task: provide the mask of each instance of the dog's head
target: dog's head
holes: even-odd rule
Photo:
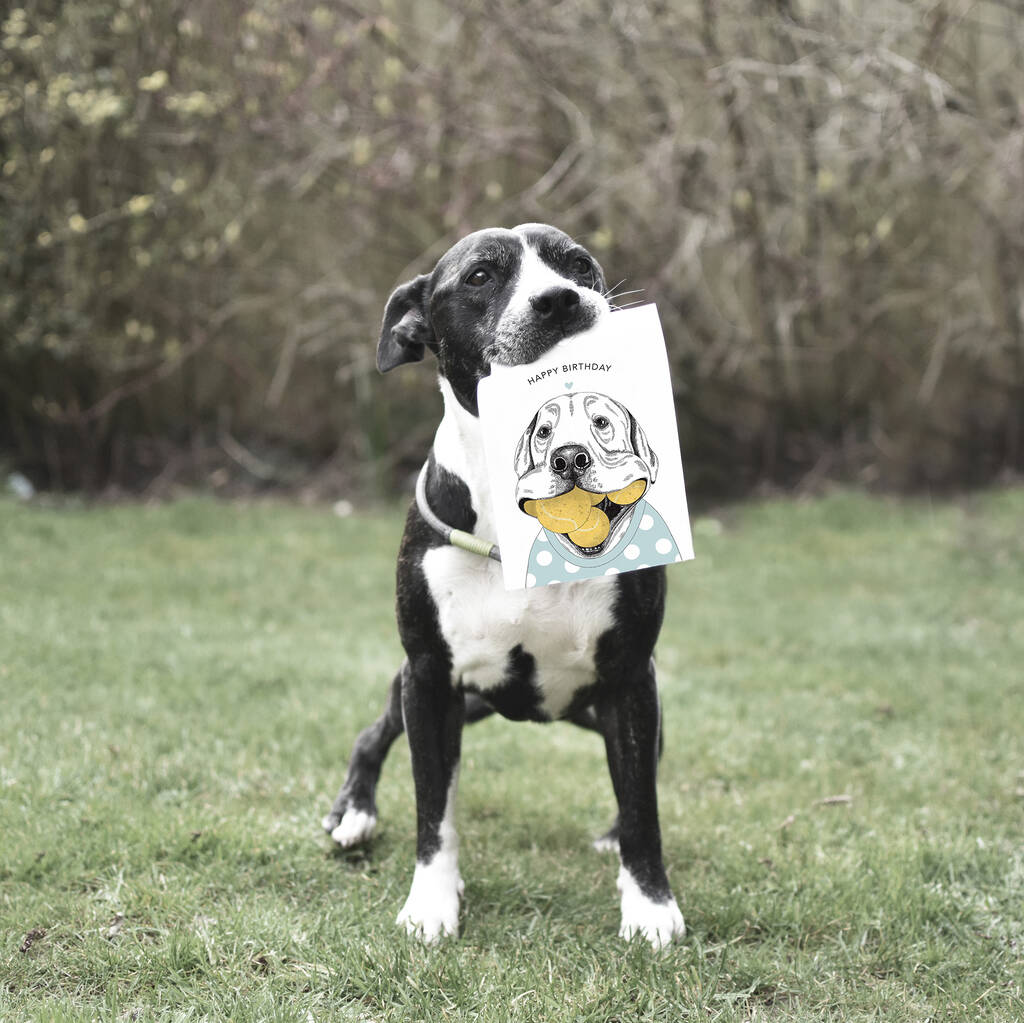
[[[636,503],[656,479],[659,462],[635,416],[621,403],[595,391],[558,395],[542,404],[519,441],[514,459],[518,480],[516,496],[520,509],[536,518],[556,535],[565,548],[578,557],[593,558],[612,548],[626,530]]]
[[[489,373],[491,364],[516,365],[532,362],[564,338],[588,329],[609,312],[603,273],[595,258],[563,232],[547,225],[525,224],[510,230],[493,228],[476,232],[462,239],[443,255],[431,273],[421,275],[395,289],[387,304],[377,351],[377,366],[383,373],[401,364],[421,360],[428,348],[436,354],[440,372],[448,381],[462,406],[477,415],[476,386]]]

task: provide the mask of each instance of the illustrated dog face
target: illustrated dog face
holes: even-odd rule
[[[564,338],[588,329],[609,312],[603,273],[595,258],[566,234],[548,225],[527,224],[511,229],[487,229],[468,235],[444,254],[432,272],[418,277],[394,290],[386,307],[377,354],[377,367],[385,372],[403,363],[421,360],[429,347],[437,357],[440,370],[464,408],[477,415],[476,390],[478,381],[489,374],[491,364],[516,365],[532,362]]]
[[[658,460],[637,420],[623,404],[597,392],[577,392],[554,397],[542,404],[520,440],[514,457],[518,480],[516,496],[519,507],[557,535],[563,546],[578,557],[594,558],[613,546],[628,527],[634,505],[657,478]]]

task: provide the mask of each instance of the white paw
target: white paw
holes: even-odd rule
[[[612,838],[606,835],[598,838],[592,842],[592,847],[599,853],[609,852],[619,853],[619,843],[617,838]]]
[[[368,841],[375,832],[377,820],[375,815],[351,807],[345,813],[341,821],[330,833],[331,839],[343,848],[348,848]]]
[[[458,920],[461,895],[465,887],[460,876],[456,873],[432,871],[432,864],[427,867],[417,865],[412,887],[405,904],[397,917],[396,923],[405,928],[407,934],[431,945],[443,937],[456,937],[458,933]]]
[[[621,909],[622,917],[619,936],[629,941],[638,934],[646,938],[654,949],[661,949],[685,935],[685,924],[681,913],[674,899],[661,903],[654,902],[643,893],[630,873],[623,867],[619,872],[618,887],[622,895]]]

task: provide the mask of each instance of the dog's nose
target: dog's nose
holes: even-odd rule
[[[571,288],[559,286],[553,286],[533,295],[529,300],[530,304],[541,320],[561,324],[567,322],[577,310],[580,304],[580,296],[578,292]]]
[[[564,445],[553,452],[550,459],[550,466],[555,473],[567,480],[575,481],[583,475],[591,463],[591,457],[585,448],[579,445]]]

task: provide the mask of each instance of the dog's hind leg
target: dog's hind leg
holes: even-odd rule
[[[329,813],[322,819],[322,826],[341,847],[348,848],[367,841],[374,833],[377,821],[375,791],[383,763],[393,743],[404,730],[402,711],[402,681],[408,665],[404,663],[392,682],[386,707],[379,719],[360,733],[355,742],[344,783]]]
[[[573,712],[565,719],[585,730],[592,731],[604,736],[594,707],[588,705]],[[600,852],[612,851],[617,853],[619,849],[619,818],[617,814],[610,828],[592,843],[594,849]]]
[[[594,840],[592,844],[594,849],[599,852],[619,852],[619,839],[620,819],[618,813],[610,828],[603,834]],[[603,734],[596,712],[592,706],[588,706],[569,716],[568,720],[581,728]],[[658,714],[658,757],[660,761],[664,746],[663,719],[659,703]]]
[[[322,826],[340,846],[347,848],[366,842],[375,830],[377,818],[375,791],[384,761],[394,742],[404,730],[401,706],[402,675],[406,669],[404,663],[390,689],[387,706],[379,719],[358,735],[351,757],[345,781],[329,813],[322,820]],[[466,692],[465,698],[467,725],[493,715],[493,708],[477,694]]]

